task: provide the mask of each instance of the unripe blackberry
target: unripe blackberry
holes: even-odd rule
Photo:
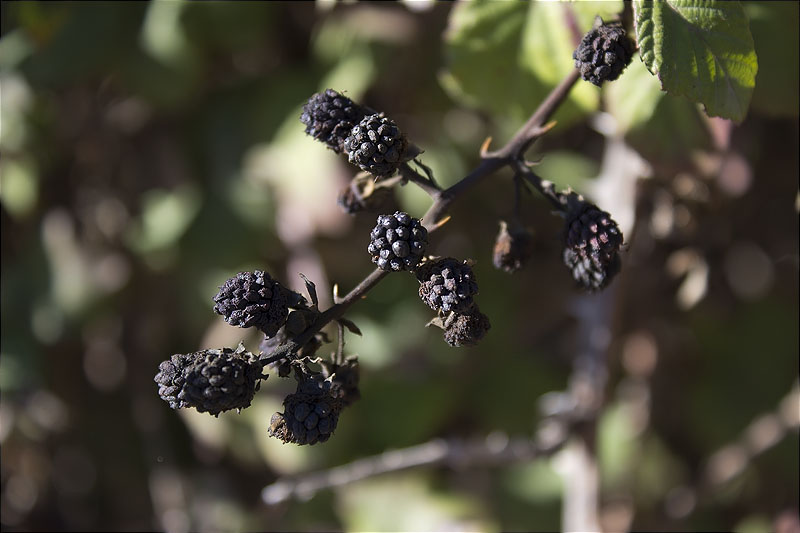
[[[618,253],[623,243],[623,236],[616,223],[608,213],[587,202],[579,202],[574,204],[567,218],[565,229],[563,260],[572,273],[573,277],[584,288],[591,291],[599,290],[608,285],[615,274],[619,272],[621,264]]]
[[[377,224],[371,232],[368,250],[374,263],[383,270],[388,271],[414,270],[422,258],[427,244],[427,231],[420,221],[404,212],[397,211],[392,215],[380,215],[377,219]]]
[[[269,434],[281,440],[285,443],[293,443],[301,445],[307,444],[311,445],[328,440],[337,426],[339,414],[343,405],[342,400],[337,397],[338,389],[332,385],[332,381],[324,379],[318,372],[303,377],[298,384],[296,392],[288,396],[284,401],[284,413],[274,413],[270,421]]]
[[[241,345],[235,350],[224,348],[220,350],[204,350],[189,354],[177,354],[159,364],[159,370],[154,380],[159,386],[159,396],[170,404],[171,409],[194,407],[200,412],[208,412],[215,416],[224,411],[248,407],[260,385],[259,380],[266,378],[256,356],[248,352]]]
[[[591,29],[583,38],[574,53],[575,67],[579,69],[583,79],[600,87],[604,81],[611,81],[616,80],[631,60],[634,52],[634,45],[620,24],[607,24]]]
[[[532,238],[530,233],[522,228],[514,227],[510,230],[505,222],[501,222],[501,227],[496,239],[493,251],[493,263],[495,267],[509,273],[513,273],[523,267],[525,263],[530,257],[532,250]]]
[[[468,313],[474,304],[473,298],[478,292],[478,286],[473,272],[470,266],[466,261],[460,262],[452,258],[441,258],[423,264],[417,271],[417,275],[420,282],[419,296],[430,307],[436,311],[462,313]]]
[[[223,316],[226,322],[232,325],[244,328],[254,326],[263,332],[268,337],[274,336],[278,330],[286,321],[288,314],[287,298],[285,289],[267,273],[259,270],[251,272],[241,272],[234,277],[226,281],[214,299],[214,311]]]
[[[466,346],[474,346],[482,339],[491,326],[488,317],[481,312],[476,306],[470,313],[457,315],[455,319],[446,328],[444,334],[445,341],[451,346],[457,347]]]
[[[305,132],[325,144],[336,153],[340,153],[343,149],[344,141],[354,126],[358,124],[367,113],[366,109],[339,93],[331,89],[327,89],[323,92],[315,94],[305,103],[300,119],[302,123],[306,125]]]
[[[403,161],[408,145],[406,138],[394,122],[381,113],[366,116],[354,127],[344,142],[344,148],[350,162],[358,166],[363,170],[371,173],[376,179],[391,176]]]

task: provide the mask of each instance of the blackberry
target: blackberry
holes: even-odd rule
[[[493,251],[493,263],[495,267],[509,273],[513,273],[523,267],[525,263],[530,257],[532,250],[532,237],[530,233],[522,228],[512,227],[510,231],[506,223],[501,221],[501,227],[496,239]]]
[[[466,261],[460,262],[452,258],[441,258],[424,264],[418,269],[417,275],[420,282],[419,294],[421,299],[430,307],[435,310],[445,312],[468,313],[473,305],[473,296],[478,293],[478,286],[473,272],[470,265]]]
[[[394,122],[381,113],[366,116],[354,127],[344,142],[344,148],[350,162],[358,166],[363,170],[371,173],[376,179],[391,176],[397,169],[404,159],[408,145],[406,138]]]
[[[446,328],[444,334],[444,339],[449,345],[454,347],[469,346],[474,346],[483,338],[491,326],[488,317],[481,312],[476,306],[470,313],[457,315],[453,321]]]
[[[592,29],[583,38],[574,53],[575,67],[579,69],[583,79],[592,83],[597,86],[601,86],[603,82],[616,80],[631,60],[634,52],[634,45],[620,24],[605,24]]]
[[[281,440],[285,443],[293,443],[301,445],[307,444],[311,445],[328,440],[338,424],[338,418],[343,405],[342,400],[337,396],[338,388],[333,385],[331,379],[325,379],[320,373],[313,373],[303,377],[299,382],[296,392],[288,396],[284,401],[284,413],[274,413],[270,421],[269,434]]]
[[[247,408],[260,385],[260,380],[266,378],[256,356],[247,352],[241,344],[236,350],[225,348],[221,350],[204,350],[188,354],[177,354],[159,364],[159,371],[153,380],[159,385],[159,396],[170,404],[172,409],[194,407],[200,412],[208,412],[216,417],[222,411]]]
[[[383,270],[388,271],[414,270],[422,259],[427,243],[427,231],[420,221],[404,212],[397,211],[392,215],[380,215],[377,219],[377,224],[371,232],[368,250],[374,263]]]
[[[574,203],[566,222],[565,229],[563,259],[566,266],[570,269],[575,280],[585,289],[595,291],[606,287],[621,268],[621,264],[618,253],[623,243],[623,236],[616,223],[607,212],[601,210],[593,204],[586,202]]]
[[[232,325],[244,328],[254,326],[263,332],[268,337],[274,336],[278,330],[286,321],[288,315],[287,292],[278,282],[273,280],[268,273],[258,270],[251,272],[241,272],[234,277],[226,281],[214,299],[214,311],[223,316],[226,322]]]
[[[324,91],[313,95],[304,106],[300,120],[306,126],[305,133],[324,143],[336,153],[342,152],[344,141],[352,129],[367,113],[367,109],[353,102],[353,101],[332,89],[328,89]]]

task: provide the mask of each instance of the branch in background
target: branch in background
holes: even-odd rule
[[[426,443],[357,460],[351,463],[330,469],[282,479],[262,489],[262,500],[269,506],[293,499],[309,499],[318,491],[342,486],[383,474],[427,466],[441,465],[456,469],[480,465],[499,465],[529,461],[554,454],[564,445],[570,433],[564,421],[546,418],[537,432],[537,439],[521,438],[511,438],[500,432],[491,433],[484,438],[466,439],[436,439]]]

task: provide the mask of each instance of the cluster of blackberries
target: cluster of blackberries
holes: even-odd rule
[[[427,231],[419,219],[414,218],[404,212],[397,211],[392,215],[382,215],[378,216],[376,225],[371,232],[368,250],[372,260],[380,269],[388,271],[414,271],[422,258],[427,245]]]
[[[337,153],[344,152],[348,157],[349,161],[378,179],[391,176],[408,157],[408,143],[406,137],[393,121],[382,114],[357,104],[345,96],[330,88],[312,96],[304,105],[300,120],[306,127],[305,132],[325,144]]]
[[[617,224],[610,215],[593,204],[585,201],[577,195],[572,195],[569,200],[563,239],[563,260],[580,286],[589,291],[597,291],[605,288],[619,271],[621,266],[619,252],[623,244],[623,236]]]
[[[310,358],[295,359],[291,364],[298,382],[296,391],[284,400],[284,413],[275,412],[270,420],[269,434],[281,440],[285,443],[306,444],[310,445],[327,441],[336,428],[341,410],[359,398],[358,385],[358,364],[356,358],[349,358],[341,365]],[[308,363],[319,363],[322,367],[322,371],[313,371]]]
[[[259,357],[246,351],[242,344],[235,351],[229,348],[205,350],[188,354],[177,354],[160,364],[155,380],[159,388],[159,396],[174,409],[195,407],[199,412],[208,412],[216,416],[225,411],[248,407],[260,385],[269,375],[263,373],[265,347],[269,353],[293,338],[302,334],[314,321],[319,313],[315,306],[310,307],[304,297],[285,288],[264,271],[256,270],[252,272],[241,272],[224,282],[214,300],[214,311],[223,316],[229,324],[244,328],[254,327],[266,334]],[[312,358],[319,347],[328,340],[324,333],[317,333],[303,346],[277,363],[279,377],[287,377],[294,368],[299,382],[298,390],[284,401],[285,413],[276,413],[272,418],[268,433],[286,442],[313,444],[327,440],[336,427],[341,409],[358,398],[358,363],[355,357],[348,358],[341,365]],[[313,372],[308,365],[309,361],[322,365],[322,372]],[[316,304],[315,293],[311,298]]]
[[[583,38],[573,54],[575,66],[580,72],[583,79],[592,83],[597,86],[601,86],[603,82],[616,80],[631,60],[634,52],[634,45],[620,24],[603,24],[589,31]]]
[[[450,257],[431,258],[421,264],[416,273],[420,283],[419,296],[429,307],[438,313],[440,320],[434,323],[444,328],[444,340],[452,346],[472,346],[481,340],[490,327],[489,319],[480,311],[473,297],[478,294],[478,285],[469,261],[459,261]]]
[[[159,387],[159,394],[173,409],[193,407],[200,412],[208,412],[215,416],[222,412],[234,409],[242,409],[248,407],[260,385],[260,380],[268,378],[262,372],[262,368],[256,356],[247,352],[241,344],[236,350],[225,348],[221,350],[204,350],[188,354],[177,354],[160,364],[155,380]]]

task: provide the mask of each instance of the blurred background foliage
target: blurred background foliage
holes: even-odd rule
[[[598,14],[612,19],[622,2],[524,3],[185,2],[165,0],[150,2],[3,2],[0,47],[0,196],[2,223],[2,342],[0,358],[3,529],[12,530],[527,530],[559,529],[563,486],[557,459],[458,471],[436,468],[387,475],[314,495],[309,500],[266,507],[260,500],[260,489],[284,475],[324,468],[438,437],[533,434],[541,395],[566,388],[576,350],[575,288],[559,259],[559,220],[539,197],[523,198],[524,221],[535,233],[535,254],[526,269],[512,276],[493,269],[490,250],[500,221],[512,212],[513,187],[507,170],[484,182],[455,205],[451,222],[433,240],[433,253],[475,258],[482,310],[491,317],[492,330],[478,348],[450,349],[426,323],[431,318],[411,276],[389,276],[349,313],[365,335],[347,339],[346,351],[360,355],[363,399],[343,413],[335,437],[323,445],[299,448],[267,438],[268,419],[294,385],[271,377],[248,410],[218,417],[168,410],[152,380],[159,362],[173,354],[245,342],[256,351],[259,338],[227,325],[211,311],[211,297],[227,276],[258,267],[298,290],[301,271],[315,281],[325,306],[335,282],[346,292],[373,268],[364,249],[376,213],[345,215],[335,201],[355,169],[305,135],[298,119],[304,100],[329,86],[390,115],[419,147],[441,185],[453,184],[478,162],[478,147],[488,135],[501,145],[571,67],[575,40]],[[749,116],[741,125],[706,118],[693,103],[664,94],[637,57],[620,80],[600,90],[581,82],[557,115],[557,127],[534,147],[541,176],[601,199],[611,138],[648,162],[631,198],[629,228],[623,272],[614,284],[607,403],[599,422],[598,451],[604,528],[767,531],[796,522],[798,495],[798,6],[796,2],[745,3],[760,64]],[[408,185],[388,199],[382,211],[402,208],[419,217],[430,202],[424,193]]]

